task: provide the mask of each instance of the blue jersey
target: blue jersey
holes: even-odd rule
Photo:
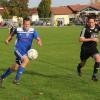
[[[18,51],[22,56],[28,53],[26,52],[31,48],[33,39],[37,39],[38,38],[38,34],[33,28],[29,28],[29,30],[27,31],[22,28],[16,28],[18,29],[14,29],[11,33],[11,35],[17,34],[16,35],[16,40],[15,47],[15,51]]]

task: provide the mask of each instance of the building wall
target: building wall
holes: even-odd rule
[[[57,26],[58,22],[59,21],[63,21],[63,25],[68,25],[69,23],[69,16],[67,15],[52,15],[51,20],[52,25]]]
[[[0,15],[0,23],[4,22],[3,21],[2,15]]]
[[[33,22],[34,21],[38,21],[39,19],[39,18],[38,14],[33,14],[31,17],[31,21]]]
[[[12,21],[17,23],[18,21],[18,17],[17,16],[13,16],[12,19]]]

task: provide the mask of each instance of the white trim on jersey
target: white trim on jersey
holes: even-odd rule
[[[86,28],[84,28],[81,33],[80,37],[84,37],[85,32]]]
[[[15,46],[18,40],[16,38],[15,42]]]
[[[16,54],[22,59],[23,57],[27,55],[28,54],[21,55],[21,53],[17,50],[15,50]]]
[[[21,59],[23,57],[19,51],[17,50],[14,51],[18,54],[19,57],[20,55]]]
[[[33,34],[33,32],[27,31],[29,32],[18,31],[17,33],[21,34],[26,33],[32,34],[31,33]]]
[[[26,33],[34,33],[34,28],[28,28],[30,29],[26,32],[22,29],[24,28],[17,28],[17,33],[23,33],[21,34]]]

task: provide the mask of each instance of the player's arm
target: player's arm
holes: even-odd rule
[[[9,43],[12,39],[14,35],[16,32],[16,30],[12,30],[14,31],[10,31],[10,33],[6,40],[5,39],[5,44],[9,44]]]
[[[37,37],[36,39],[39,46],[42,46],[42,41],[40,37]]]
[[[99,41],[98,38],[90,38],[80,37],[79,41],[82,42],[87,42],[91,41],[98,42]]]
[[[91,41],[98,42],[98,38],[85,38],[85,34],[86,28],[83,28],[82,32],[81,30],[81,34],[79,40],[81,42],[87,42]]]
[[[40,46],[42,46],[42,41],[40,37],[38,36],[38,32],[36,31],[34,31],[34,36],[37,41],[37,44]]]
[[[13,36],[11,35],[9,35],[5,41],[6,44],[10,44],[9,43],[12,39]]]

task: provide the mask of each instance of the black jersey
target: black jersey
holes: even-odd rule
[[[86,27],[85,26],[81,32],[80,37],[89,38],[98,38],[98,34],[100,30],[100,27],[98,26],[96,26],[92,29],[87,26]],[[88,48],[95,47],[97,46],[97,42],[93,41],[89,41],[87,42],[83,42],[82,46],[84,46]]]
[[[10,29],[10,33],[11,33],[17,28],[15,27],[11,27]]]

